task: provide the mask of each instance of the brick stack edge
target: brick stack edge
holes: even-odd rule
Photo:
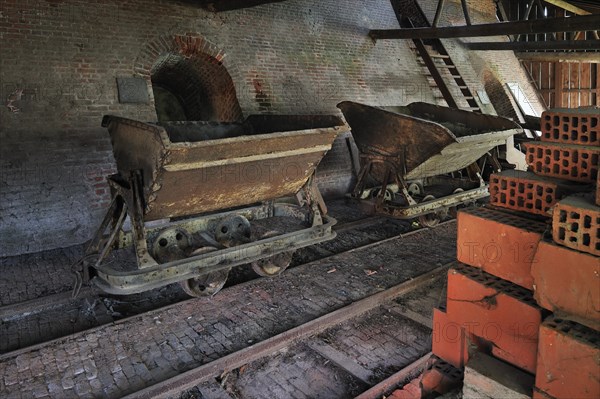
[[[461,371],[467,369],[471,377],[466,380],[463,395],[486,390],[466,385],[495,378],[493,372],[480,378],[471,378],[478,373],[475,366],[468,366],[478,352],[490,355],[507,366],[502,372],[514,373],[515,378],[524,372],[532,375],[528,397],[551,399],[600,397],[600,195],[598,167],[600,154],[600,108],[546,111],[542,116],[542,141],[526,144],[529,172],[506,171],[492,176],[490,183],[490,205],[483,208],[463,210],[458,213],[457,264],[449,270],[446,308],[434,309],[432,352],[442,361]],[[503,379],[498,374],[497,387]]]
[[[600,171],[597,175],[596,190],[596,200],[595,198],[596,205],[600,206]]]

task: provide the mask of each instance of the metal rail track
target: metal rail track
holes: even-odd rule
[[[0,323],[13,322],[21,318],[31,317],[46,311],[63,307],[67,310],[81,307],[87,301],[100,298],[101,291],[93,287],[85,287],[77,298],[72,298],[71,291],[51,295],[0,307]],[[426,230],[426,228],[419,228],[406,233],[396,235],[336,253],[327,254],[316,259],[296,266],[303,266],[318,262],[346,253],[365,250],[370,248],[396,239],[400,239]],[[49,340],[37,342],[12,350],[0,354],[0,359],[7,356],[53,342],[67,338],[72,335],[102,327],[108,322],[104,322],[90,328],[80,330],[73,333],[55,337]],[[341,232],[367,227],[385,222],[386,218],[371,216],[338,225],[336,231]],[[146,312],[141,312],[112,322],[122,322]],[[176,301],[170,304],[158,307],[150,311],[164,308],[182,302]],[[453,219],[439,224],[441,225],[453,222]]]
[[[77,298],[72,298],[72,291],[67,291],[49,295],[29,300],[6,305],[0,306],[0,321],[5,322],[21,317],[33,315],[50,309],[59,307],[83,299],[96,297],[102,292],[94,287],[83,287],[80,292]],[[372,216],[334,226],[334,230],[338,232],[343,232],[355,229],[367,227],[381,222],[386,219],[376,216]]]
[[[7,305],[0,307],[0,321],[5,322],[32,315],[54,308],[62,306],[71,302],[78,301],[84,298],[95,296],[99,291],[92,287],[82,287],[79,298],[73,298],[72,291],[63,292],[42,297],[30,300]]]
[[[0,306],[0,321],[4,322],[27,316],[37,314],[49,309],[56,308],[86,298],[94,298],[101,294],[100,290],[94,287],[83,287],[76,298],[72,298],[72,291],[61,292],[25,301]],[[385,221],[386,218],[375,216],[371,216],[357,220],[341,224],[334,226],[334,230],[339,233],[371,226]],[[325,259],[337,255],[362,249],[400,237],[406,236],[420,231],[424,229],[417,229],[407,233],[400,234],[347,250],[320,257],[314,261]]]
[[[384,397],[385,394],[393,389],[400,384],[426,369],[428,362],[432,356],[432,352],[429,352],[404,368],[366,391],[355,397],[355,399],[378,399]]]
[[[260,342],[206,364],[200,366],[124,397],[128,399],[164,398],[171,397],[227,372],[264,357],[286,347],[315,335],[327,329],[361,315],[375,308],[384,303],[395,299],[440,278],[454,262],[452,262],[378,293],[377,293],[291,329]],[[408,367],[413,371],[424,364],[421,359]],[[396,379],[405,375],[410,375],[408,371],[397,374]]]

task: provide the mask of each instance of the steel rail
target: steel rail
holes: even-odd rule
[[[177,395],[181,392],[192,388],[215,377],[267,356],[294,343],[315,335],[329,328],[361,315],[379,306],[384,303],[406,294],[439,278],[455,262],[451,262],[385,290],[355,302],[351,304],[284,332],[213,361],[200,366],[151,386],[125,396],[124,399],[155,399],[166,398]]]

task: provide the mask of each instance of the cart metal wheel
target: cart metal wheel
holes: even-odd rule
[[[407,190],[409,194],[410,195],[414,197],[414,196],[418,196],[422,194],[423,190],[421,186],[417,183],[413,183],[415,182],[408,184]]]
[[[250,223],[247,218],[241,215],[234,215],[223,218],[216,226],[214,233],[216,240],[225,247],[230,247],[246,243],[250,241],[251,229]]]
[[[152,246],[152,256],[160,263],[165,263],[181,259],[186,257],[185,253],[189,248],[191,244],[191,236],[186,230],[178,227],[168,228],[160,232],[158,236],[154,240]]]
[[[227,269],[209,273],[180,282],[180,284],[185,293],[193,297],[201,297],[214,295],[222,289],[227,280],[230,269]],[[209,246],[196,249],[190,256],[195,256],[215,251],[217,248]]]
[[[391,190],[387,189],[386,189],[384,193],[384,201],[388,202],[393,200],[394,196],[393,192]],[[372,191],[372,198],[378,198],[378,195],[379,197],[381,190],[384,188],[379,188]]]
[[[265,277],[272,277],[276,276],[280,274],[291,264],[293,253],[293,251],[286,251],[267,258],[261,259],[257,261],[251,263],[252,269],[259,275]]]
[[[425,227],[432,228],[439,224],[440,220],[440,218],[436,212],[433,212],[428,214],[419,216],[418,220],[421,225]],[[435,199],[436,198],[432,195],[426,195],[421,202],[425,202],[430,201]]]
[[[180,282],[180,284],[185,293],[193,297],[201,297],[214,295],[222,289],[226,282],[229,274],[229,269],[209,273],[193,278]]]

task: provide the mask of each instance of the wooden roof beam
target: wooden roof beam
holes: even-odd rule
[[[559,41],[541,41],[519,42],[473,42],[465,43],[466,47],[471,50],[512,50],[516,51],[537,50],[600,50],[600,40],[563,40]],[[596,57],[600,58],[600,53],[595,53]]]
[[[558,0],[545,0],[545,2],[553,5],[573,13],[577,15],[588,15],[592,14],[590,12],[580,8],[567,2],[568,1]]]
[[[374,40],[387,39],[427,39],[450,38],[473,37],[519,34],[527,34],[556,32],[596,30],[600,24],[600,14],[592,14],[592,15],[538,19],[534,20],[505,22],[464,26],[444,27],[403,29],[371,30],[368,35]]]
[[[545,62],[598,62],[600,55],[598,52],[562,52],[559,51],[555,52],[515,52],[515,54],[519,59],[524,61]]]

